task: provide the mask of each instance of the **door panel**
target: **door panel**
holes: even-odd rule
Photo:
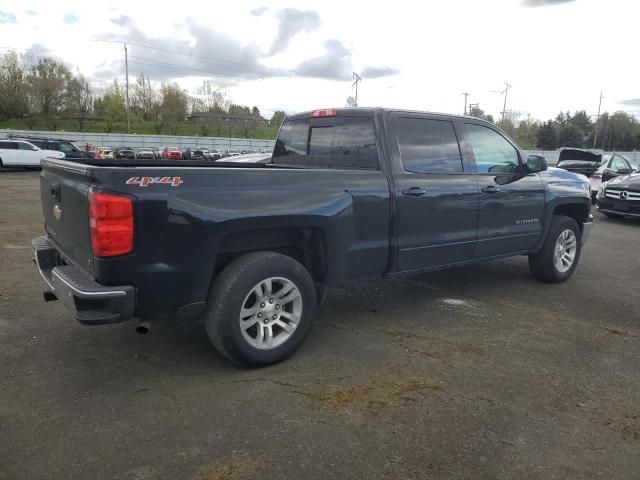
[[[499,176],[485,175],[478,175],[478,185],[480,189],[478,228],[478,242],[474,254],[474,258],[490,257],[533,248],[537,243],[542,231],[541,221],[544,207],[545,191],[544,185],[538,174],[531,174],[524,177],[512,174]]]
[[[398,223],[399,271],[432,267],[469,260],[472,256],[476,242],[477,228],[478,191],[476,181],[473,174],[450,175],[442,174],[402,174],[397,176],[397,187],[400,192],[413,188],[423,189],[426,193],[421,196],[400,195],[398,205],[399,218]]]
[[[465,261],[472,258],[477,235],[478,190],[475,176],[463,156],[459,146],[457,127],[451,118],[425,114],[393,113],[390,119],[392,139],[390,146],[394,160],[397,200],[397,234],[398,256],[397,269],[401,271],[435,267]]]
[[[467,122],[464,128],[469,152],[475,163],[479,191],[478,239],[473,258],[483,258],[497,256],[530,249],[537,245],[542,229],[541,223],[545,201],[545,186],[538,174],[525,174],[517,148],[499,132],[487,125]]]

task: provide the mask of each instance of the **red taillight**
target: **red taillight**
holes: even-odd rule
[[[127,254],[133,249],[133,204],[131,199],[123,196],[98,192],[89,190],[89,219],[92,250],[94,255],[100,257],[106,257]]]
[[[337,109],[320,109],[322,110],[317,110],[310,112],[310,116],[311,118],[324,117],[332,117],[336,116],[337,112]]]

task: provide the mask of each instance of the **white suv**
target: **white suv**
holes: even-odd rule
[[[27,167],[35,167],[40,166],[41,159],[48,158],[65,158],[65,153],[58,151],[41,149],[27,141],[21,140],[0,139],[0,167],[6,166]]]

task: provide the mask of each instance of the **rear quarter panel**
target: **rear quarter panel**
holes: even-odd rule
[[[350,278],[381,274],[386,268],[389,249],[390,194],[386,175],[381,171],[322,169],[214,168],[96,169],[94,175],[98,184],[136,197],[136,236],[134,252],[128,257],[95,261],[96,279],[109,284],[130,283],[133,277],[139,290],[140,309],[150,313],[204,301],[211,283],[216,255],[225,236],[231,233],[281,227],[315,227],[322,231],[326,243],[327,261],[327,283],[332,284]],[[179,176],[183,182],[176,186],[166,183],[145,186],[126,184],[131,176]]]

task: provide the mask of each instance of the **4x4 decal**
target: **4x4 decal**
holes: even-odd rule
[[[177,187],[184,183],[181,177],[130,177],[126,182],[127,185],[138,185],[141,187],[146,187],[152,184],[169,184],[173,187]]]

